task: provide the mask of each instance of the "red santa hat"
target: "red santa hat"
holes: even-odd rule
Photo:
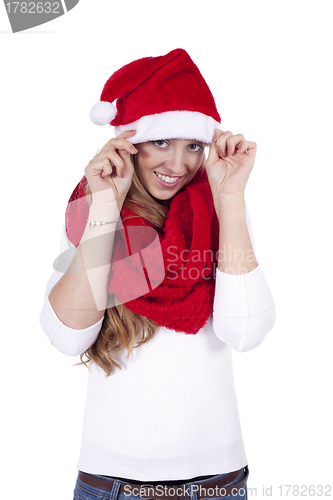
[[[132,144],[154,140],[167,139],[195,139],[211,144],[214,133],[214,129],[218,127],[221,119],[212,94],[199,70],[185,50],[178,48],[163,56],[142,58],[134,61],[122,67],[109,78],[104,87],[99,102],[92,107],[90,114],[91,121],[97,125],[105,125],[109,123],[115,127],[115,136],[126,130],[137,130],[136,135],[128,139]],[[116,107],[111,103],[117,99]]]

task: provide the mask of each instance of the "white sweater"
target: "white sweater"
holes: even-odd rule
[[[77,465],[78,469],[88,473],[121,477],[137,480],[148,481],[189,479],[197,476],[219,474],[239,469],[247,464],[238,412],[233,376],[232,359],[232,350],[247,351],[259,345],[275,323],[275,310],[274,301],[260,265],[249,273],[238,275],[228,274],[216,269],[216,283],[213,311],[206,325],[195,335],[180,333],[161,326],[149,342],[133,350],[129,358],[125,360],[126,351],[116,356],[123,369],[118,369],[109,377],[94,363],[89,363],[90,367],[83,427],[81,451]],[[103,320],[85,330],[75,330],[62,323],[53,310],[48,299],[49,292],[63,274],[55,270],[47,283],[45,298],[40,317],[41,326],[51,342],[60,352],[74,357],[85,351],[97,339]],[[70,245],[64,229],[60,252],[67,250]],[[254,243],[249,215],[246,210],[247,223],[253,247]]]

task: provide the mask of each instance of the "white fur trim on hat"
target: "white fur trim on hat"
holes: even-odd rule
[[[90,114],[90,118],[93,123],[97,125],[101,125],[101,126],[109,124],[114,118],[116,114],[116,110],[115,106],[111,103],[106,101],[100,101],[94,105],[91,109]]]
[[[115,127],[115,135],[117,136],[125,130],[138,130],[134,136],[127,139],[133,144],[150,141],[165,139],[183,139],[198,140],[207,143],[212,143],[212,139],[214,134],[214,129],[218,128],[219,123],[211,117],[199,112],[185,111],[170,111],[152,115],[147,115],[132,123]]]

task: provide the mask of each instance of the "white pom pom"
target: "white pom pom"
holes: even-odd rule
[[[93,123],[97,125],[101,125],[102,126],[108,124],[113,120],[116,115],[116,108],[112,103],[104,101],[100,101],[93,106],[90,112],[90,118]]]

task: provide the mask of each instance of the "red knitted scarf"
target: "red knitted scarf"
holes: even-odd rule
[[[139,216],[124,205],[121,212],[122,225],[119,221],[114,241],[114,250],[110,275],[109,294],[115,294],[118,301],[131,311],[151,319],[159,326],[189,334],[196,334],[206,323],[212,312],[215,288],[215,277],[219,244],[219,225],[214,206],[211,190],[205,170],[199,170],[193,179],[173,197],[162,232],[157,232],[147,220]],[[69,240],[77,247],[85,229],[89,211],[89,206],[85,198],[85,188],[87,181],[84,176],[74,190],[70,198],[66,211],[66,229]]]

